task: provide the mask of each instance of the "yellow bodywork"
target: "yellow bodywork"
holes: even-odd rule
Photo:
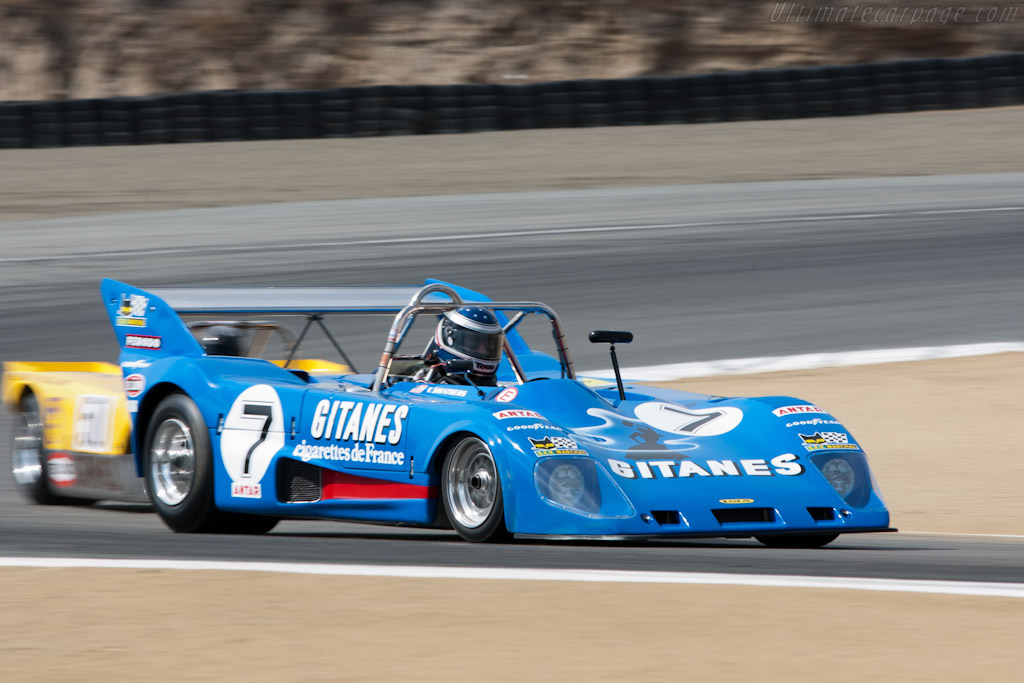
[[[346,365],[318,359],[292,359],[286,367],[290,370],[299,370],[307,372],[311,375],[322,374],[347,374],[351,373],[351,369]],[[272,360],[271,362],[279,367],[284,367],[285,361],[281,360]]]
[[[4,362],[0,392],[4,405],[11,412],[17,412],[22,396],[29,392],[35,395],[43,423],[43,447],[50,450],[64,450],[76,452],[117,455],[129,452],[130,420],[127,408],[121,369],[116,365],[100,362]]]
[[[131,422],[124,391],[122,370],[116,365],[102,362],[14,362],[4,362],[0,393],[4,405],[8,411],[17,412],[22,396],[29,392],[35,395],[43,423],[43,448],[50,450],[60,450],[84,453],[119,455],[130,451]],[[292,359],[287,369],[305,371],[311,375],[326,374],[347,374],[351,370],[345,365],[317,359]],[[285,361],[270,361],[281,368]]]

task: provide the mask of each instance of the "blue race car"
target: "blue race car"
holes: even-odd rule
[[[153,505],[168,527],[179,532],[264,533],[283,518],[319,518],[454,529],[464,540],[479,542],[505,538],[610,539],[722,537],[754,537],[770,547],[821,547],[842,533],[889,531],[889,515],[861,449],[846,428],[820,408],[792,397],[728,398],[622,383],[613,346],[633,339],[628,332],[594,331],[590,341],[610,343],[617,382],[577,378],[557,315],[546,305],[532,302],[495,302],[476,292],[431,279],[423,286],[280,288],[245,287],[140,289],[108,278],[100,288],[120,345],[137,474],[144,478]],[[234,354],[224,347],[205,346],[179,316],[303,316],[306,323],[299,340],[316,323],[348,364],[345,372],[326,373]],[[327,315],[385,314],[393,319],[378,366],[373,373],[355,375],[352,363],[323,322]],[[529,347],[518,327],[530,315],[548,320],[556,348],[551,356]],[[399,353],[414,344],[409,333],[417,316],[438,328],[426,351]]]

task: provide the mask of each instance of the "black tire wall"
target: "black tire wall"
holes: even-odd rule
[[[511,85],[364,86],[316,90],[260,91],[212,91],[136,97],[40,102],[0,102],[0,148],[16,148],[146,144],[458,133],[521,129],[718,122],[823,117],[1020,105],[1024,102],[1024,53],[1006,53],[966,59],[924,59],[880,63],[606,80],[579,80]]]

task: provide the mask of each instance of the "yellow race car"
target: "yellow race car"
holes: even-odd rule
[[[131,450],[131,423],[127,402],[135,389],[125,379],[132,369],[103,362],[28,362],[10,361],[4,363],[0,391],[4,406],[13,414],[10,460],[14,484],[29,500],[41,504],[90,504],[98,500],[149,502],[143,479],[137,472]],[[298,342],[292,330],[277,323],[262,321],[200,321],[188,325],[208,355],[262,357],[267,351],[281,349],[287,358],[272,361],[295,372],[341,374],[350,372],[349,366],[324,360],[295,358]]]

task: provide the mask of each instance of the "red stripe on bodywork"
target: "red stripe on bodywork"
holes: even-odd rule
[[[322,500],[331,499],[425,499],[436,498],[438,493],[437,487],[416,485],[353,475],[322,469]]]

